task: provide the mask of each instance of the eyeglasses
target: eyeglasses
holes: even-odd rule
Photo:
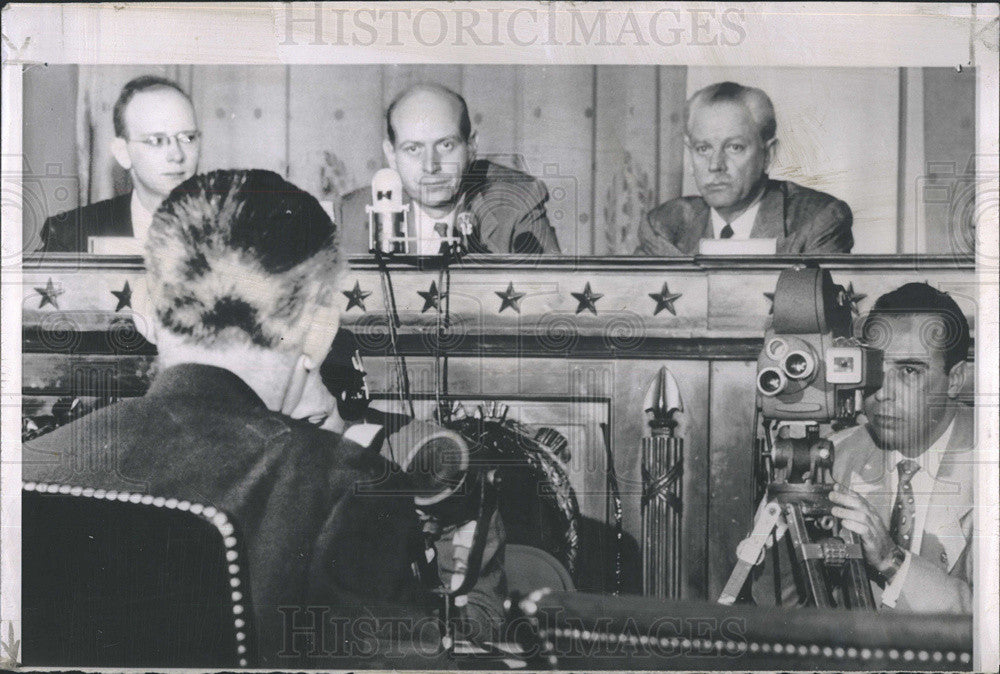
[[[201,131],[184,131],[171,135],[160,133],[151,134],[135,139],[129,139],[129,142],[140,142],[152,148],[164,148],[170,145],[171,140],[176,140],[178,145],[190,145],[198,141],[201,136]]]

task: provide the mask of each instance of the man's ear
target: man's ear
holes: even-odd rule
[[[132,160],[128,151],[127,142],[124,138],[116,137],[110,142],[110,150],[116,161],[121,167],[127,171],[131,169],[132,164]]]
[[[949,398],[954,399],[958,397],[964,388],[968,371],[968,365],[967,361],[961,361],[952,366],[948,374],[948,387],[947,394]]]
[[[396,159],[393,144],[388,139],[384,139],[382,147],[385,159],[389,167],[398,171]]]
[[[769,169],[775,158],[778,144],[778,140],[776,137],[769,140],[764,143],[766,155],[765,164],[764,168],[765,172]]]

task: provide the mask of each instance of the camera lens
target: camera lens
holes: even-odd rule
[[[757,385],[759,391],[766,396],[774,396],[780,393],[785,387],[787,381],[784,374],[779,369],[772,367],[764,369],[758,374]]]
[[[810,355],[803,351],[794,351],[785,358],[783,365],[784,372],[791,378],[796,379],[802,379],[807,377],[812,374],[815,368],[814,360]]]

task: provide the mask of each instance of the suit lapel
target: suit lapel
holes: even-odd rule
[[[701,198],[689,200],[692,211],[690,218],[690,226],[683,228],[678,240],[675,244],[677,248],[689,255],[697,255],[699,251],[699,240],[703,238],[711,239],[715,238],[710,219],[710,206]]]
[[[785,227],[785,203],[783,185],[782,181],[768,180],[754,224],[751,231],[750,238],[770,238],[781,239],[786,236]]]
[[[504,253],[509,252],[509,242],[497,239],[503,234],[499,227],[500,223],[496,215],[483,210],[479,206],[483,200],[482,189],[472,192],[466,191],[461,194],[456,217],[457,226],[457,216],[467,212],[473,221],[473,229],[472,238],[477,239],[485,252],[493,252]]]
[[[133,191],[115,198],[113,202],[112,221],[113,232],[112,236],[134,236],[131,215],[131,202]]]
[[[973,476],[973,460],[971,454],[974,447],[974,427],[972,411],[962,407],[956,416],[954,429],[940,464],[929,503],[921,551],[933,559],[939,551],[933,547],[935,542],[943,549],[944,557],[940,560],[949,571],[960,558],[972,534]]]

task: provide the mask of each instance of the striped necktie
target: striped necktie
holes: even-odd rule
[[[914,497],[912,485],[912,478],[920,468],[919,463],[911,459],[903,459],[897,465],[899,476],[896,500],[891,514],[889,530],[890,535],[897,545],[908,551],[911,545],[914,529],[915,512]]]

